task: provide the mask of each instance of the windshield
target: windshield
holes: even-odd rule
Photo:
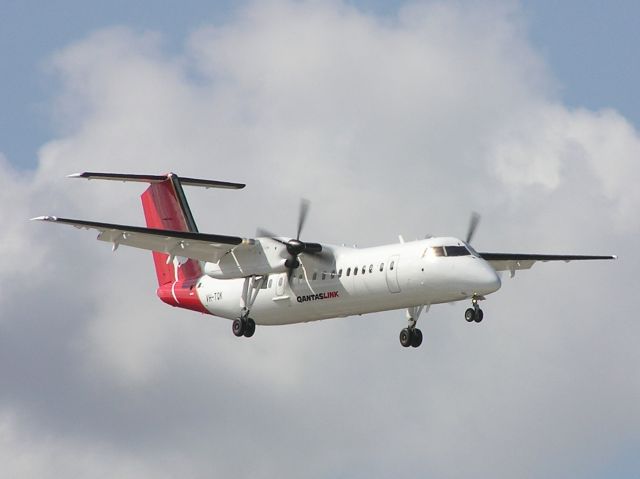
[[[471,255],[470,251],[464,246],[446,246],[444,247],[446,254],[446,256],[467,256]]]
[[[428,247],[425,252],[424,256],[431,257],[441,256],[445,256],[444,249],[442,246],[431,246],[433,247]]]

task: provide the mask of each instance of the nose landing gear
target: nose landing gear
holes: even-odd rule
[[[468,308],[465,312],[465,320],[468,322],[473,322],[480,323],[483,319],[483,312],[478,305],[478,298],[472,298],[472,302],[473,308]]]

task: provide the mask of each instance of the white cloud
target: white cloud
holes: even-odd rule
[[[225,25],[194,31],[180,56],[167,55],[159,35],[119,28],[100,31],[56,53],[51,62],[62,82],[55,106],[61,136],[42,147],[37,171],[17,174],[4,160],[0,175],[0,200],[11,205],[1,237],[7,254],[2,271],[0,362],[7,385],[2,391],[1,457],[22,457],[11,470],[40,477],[80,474],[86,477],[120,474],[208,477],[212,475],[413,476],[417,469],[448,477],[581,475],[604,464],[626,444],[639,444],[638,378],[623,373],[640,360],[633,338],[639,333],[630,302],[637,266],[635,251],[639,136],[635,128],[615,111],[570,110],[556,99],[553,78],[524,36],[520,11],[499,5],[417,4],[404,7],[394,19],[379,19],[338,3],[252,2]],[[396,336],[404,321],[402,312],[307,325],[260,329],[251,341],[236,341],[225,321],[164,307],[157,299],[149,254],[120,249],[116,255],[85,232],[25,222],[26,217],[49,213],[140,224],[136,186],[63,180],[62,175],[80,170],[155,172],[174,170],[182,174],[248,182],[243,192],[188,192],[201,230],[251,236],[258,225],[287,235],[293,231],[299,195],[315,201],[304,237],[318,241],[375,244],[394,240],[395,235],[463,234],[469,209],[479,209],[486,216],[476,239],[481,249],[621,254],[624,260],[611,264],[539,265],[509,282],[485,304],[486,322],[472,327],[462,321],[463,305],[434,307],[421,323],[426,342],[418,352],[401,350]],[[16,409],[29,418],[30,427],[6,419]],[[77,453],[86,460],[79,470],[68,459]],[[54,444],[20,437],[55,437]]]
[[[582,185],[598,196],[604,202],[609,201],[613,203],[615,216],[618,225],[627,231],[638,230],[637,206],[640,202],[640,194],[631,184],[633,178],[640,176],[640,141],[636,129],[615,111],[591,112],[583,109],[571,110],[557,104],[540,104],[537,109],[532,108],[521,112],[521,117],[506,128],[496,137],[490,156],[494,158],[497,176],[514,192],[523,187],[539,185],[548,190],[558,190],[563,184],[574,182],[584,174],[588,183]]]

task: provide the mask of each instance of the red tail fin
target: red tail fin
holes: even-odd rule
[[[170,174],[165,181],[152,183],[149,187],[141,196],[147,226],[151,228],[198,232],[178,179]],[[194,280],[202,275],[202,270],[199,262],[191,259],[180,265],[178,259],[180,254],[176,254],[176,259],[167,263],[169,256],[163,253],[153,252],[155,267],[159,286],[175,282],[182,282],[186,280]]]

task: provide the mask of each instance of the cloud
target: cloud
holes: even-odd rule
[[[629,191],[629,179],[640,175],[640,163],[636,160],[640,154],[640,143],[636,130],[615,111],[592,112],[582,109],[570,111],[558,104],[545,104],[522,113],[522,118],[509,127],[504,129],[494,145],[492,153],[498,177],[515,192],[524,186],[540,185],[548,190],[557,190],[561,185],[581,174],[585,175],[586,186],[601,197],[602,201],[612,203],[618,225],[629,231],[638,229],[638,219],[634,209],[640,202],[640,198],[635,190]]]
[[[60,136],[42,146],[37,170],[18,173],[3,159],[0,176],[2,203],[12,205],[0,236],[5,247],[0,344],[0,375],[6,382],[0,394],[2,457],[20,457],[10,467],[26,478],[66,475],[209,476],[413,476],[416,470],[444,477],[577,475],[606,466],[627,444],[639,444],[638,378],[628,373],[640,359],[633,339],[639,333],[631,302],[636,268],[638,139],[636,128],[616,112],[566,108],[556,97],[553,77],[526,38],[521,11],[498,4],[408,4],[392,19],[375,17],[339,2],[275,2],[248,3],[227,24],[195,30],[179,54],[168,54],[160,34],[116,28],[96,32],[52,55],[51,65],[61,81],[52,107]],[[251,236],[257,226],[292,235],[300,195],[314,200],[304,239],[372,245],[431,233],[463,235],[471,208],[485,213],[476,241],[479,249],[621,254],[621,262],[602,264],[541,265],[520,274],[485,304],[486,322],[471,327],[461,319],[466,305],[436,306],[419,322],[426,338],[421,350],[403,351],[396,340],[405,316],[398,312],[296,326],[259,329],[252,341],[236,341],[227,322],[165,307],[156,298],[150,255],[121,248],[115,255],[85,232],[25,222],[30,215],[55,214],[141,224],[136,186],[64,180],[62,175],[81,170],[163,172],[248,182],[243,192],[188,191],[201,230]]]

